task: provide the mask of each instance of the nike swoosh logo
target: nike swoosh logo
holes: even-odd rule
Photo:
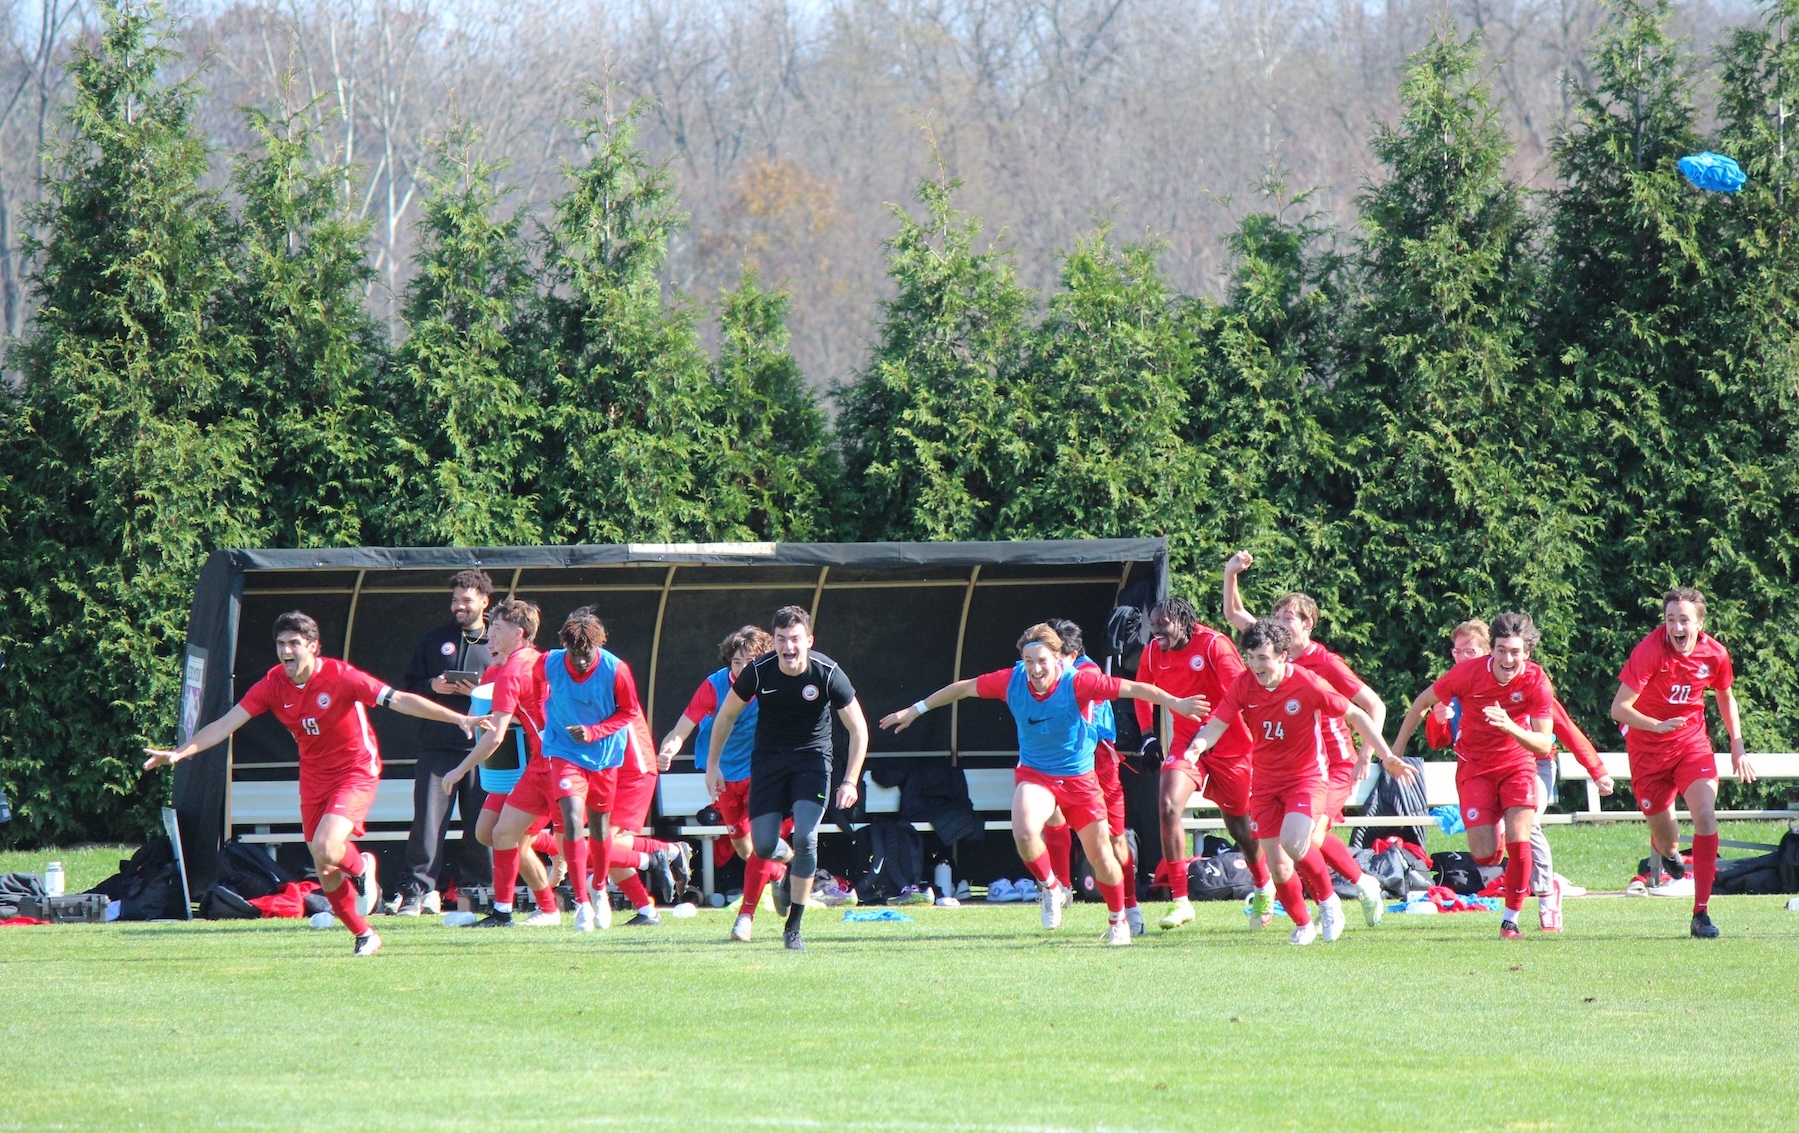
[[[1027,723],[1032,726],[1039,725],[1048,721],[1051,718],[1045,717],[1043,718],[1027,717]]]
[[[761,689],[759,694],[774,694],[777,690],[775,689]]]

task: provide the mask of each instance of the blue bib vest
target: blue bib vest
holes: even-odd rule
[[[1066,670],[1047,699],[1039,700],[1032,694],[1024,667],[1021,662],[1015,665],[1007,690],[1006,702],[1014,717],[1018,736],[1021,765],[1051,776],[1066,777],[1084,774],[1093,770],[1098,731],[1094,724],[1083,717],[1074,690],[1074,671]]]
[[[751,753],[755,744],[758,701],[752,698],[742,710],[726,743],[720,759],[721,774],[725,781],[734,782],[749,778]],[[707,770],[712,730],[717,714],[716,710],[697,725],[695,762],[697,771]],[[732,678],[728,668],[721,668],[706,678],[713,688],[718,705],[722,705],[732,686]]]
[[[604,770],[622,765],[626,751],[627,731],[622,729],[593,743],[582,744],[571,738],[565,728],[570,725],[594,726],[610,717],[618,709],[613,690],[620,659],[602,648],[585,680],[576,681],[569,673],[564,650],[558,649],[545,654],[541,662],[548,690],[542,746],[545,757],[562,759],[589,770]]]

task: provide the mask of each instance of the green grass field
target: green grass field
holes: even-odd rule
[[[281,921],[0,929],[0,961],[7,987],[0,1128],[638,1129],[837,1128],[876,1130],[1648,1129],[1790,1129],[1799,1106],[1799,1035],[1790,1018],[1799,983],[1799,919],[1778,897],[1722,898],[1713,905],[1723,940],[1689,940],[1685,901],[1599,897],[1568,902],[1566,935],[1500,942],[1493,914],[1402,918],[1303,950],[1286,947],[1284,929],[1250,930],[1234,906],[1205,905],[1196,928],[1143,938],[1130,950],[1101,947],[1102,910],[1081,904],[1053,937],[1036,929],[1035,908],[912,909],[916,924],[844,924],[838,912],[812,911],[805,956],[782,952],[775,919],[764,915],[754,945],[727,943],[728,914],[709,911],[658,930],[472,932],[421,919],[379,918],[384,954],[353,961],[347,934]],[[1641,826],[1552,830],[1563,873],[1588,886],[1619,888],[1641,850]],[[61,852],[73,888],[92,883],[115,865],[117,848]],[[41,867],[48,853],[0,855],[0,870]],[[1772,841],[1779,828],[1735,826],[1724,837]]]

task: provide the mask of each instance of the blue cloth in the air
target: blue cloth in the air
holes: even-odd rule
[[[1707,151],[1699,154],[1681,158],[1678,163],[1681,173],[1696,187],[1702,190],[1734,194],[1746,183],[1746,175],[1736,161],[1723,155]]]

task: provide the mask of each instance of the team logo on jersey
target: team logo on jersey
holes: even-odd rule
[[[819,689],[816,685],[808,684],[802,690],[801,696],[807,701],[815,701],[820,694]]]
[[[1702,680],[1707,678],[1711,675],[1711,671],[1708,665],[1704,663],[1699,663],[1695,669],[1695,677]]]
[[[1471,807],[1467,812],[1467,818],[1471,821],[1480,819],[1480,809]]]
[[[331,703],[331,698],[328,693],[320,692],[316,698],[316,702],[320,708],[328,708]]]
[[[1204,670],[1205,664],[1205,660],[1203,656],[1195,655],[1189,658],[1189,665],[1192,670],[1196,672]]]
[[[1511,702],[1516,703],[1520,703],[1524,698],[1522,691],[1513,691],[1510,695]]]
[[[446,641],[440,645],[440,654],[447,657],[455,655],[456,650],[454,643]]]
[[[1250,828],[1252,833],[1258,832],[1259,826],[1257,822],[1252,819],[1250,823]]]
[[[1289,699],[1283,707],[1286,713],[1290,715],[1297,715],[1301,707],[1300,702],[1296,699]]]
[[[559,789],[566,791],[571,789],[572,783],[569,778],[564,778],[559,781]]]

